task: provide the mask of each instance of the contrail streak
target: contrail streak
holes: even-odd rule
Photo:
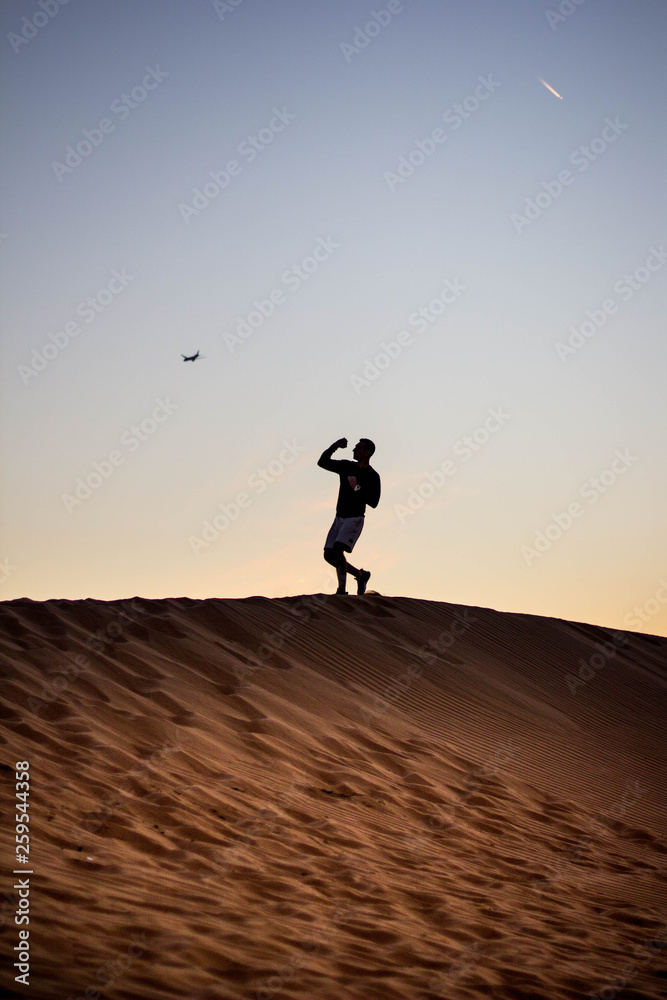
[[[557,97],[562,100],[563,99],[560,94],[557,93],[546,81],[541,78],[538,78],[541,83],[552,93]]]

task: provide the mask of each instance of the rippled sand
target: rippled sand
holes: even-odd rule
[[[13,972],[5,964],[0,995],[44,1000],[102,996],[132,1000],[469,1000],[554,1000],[616,994],[623,1000],[656,1000],[667,992],[665,796],[667,640],[564,622],[416,600],[375,596],[340,598],[319,595],[309,598],[224,600],[16,601],[1,604],[3,824],[2,953],[9,957],[18,941],[12,894],[14,762],[31,762],[30,987],[13,986]]]

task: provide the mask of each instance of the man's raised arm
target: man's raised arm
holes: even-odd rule
[[[364,492],[364,502],[373,508],[377,508],[380,499],[381,487],[380,477],[376,475],[376,477]]]
[[[343,448],[347,447],[347,439],[341,438],[324,451],[320,457],[317,463],[318,466],[330,471],[338,471],[338,461],[332,461],[332,453],[339,448]]]

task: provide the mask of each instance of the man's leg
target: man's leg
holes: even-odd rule
[[[345,591],[346,587],[346,576],[349,572],[356,580],[360,571],[347,562],[346,557],[346,550],[344,544],[337,541],[334,546],[334,552],[335,564],[338,576],[339,590]]]
[[[325,547],[324,552],[324,557],[327,562],[335,567],[336,569],[338,580],[338,593],[345,593],[345,582],[346,572],[344,554],[343,555],[343,562],[342,575],[341,572],[340,558],[337,549]]]
[[[324,557],[327,562],[336,568],[338,580],[338,593],[346,593],[346,577],[348,572],[357,579],[361,571],[352,566],[346,561],[345,554],[346,550],[342,543],[336,542],[333,548],[328,547],[324,549]]]

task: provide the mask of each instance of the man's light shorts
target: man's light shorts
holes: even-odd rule
[[[335,543],[338,542],[344,546],[347,552],[351,552],[362,531],[365,519],[363,515],[358,517],[351,517],[343,518],[336,516],[326,538],[324,549],[333,548]]]

